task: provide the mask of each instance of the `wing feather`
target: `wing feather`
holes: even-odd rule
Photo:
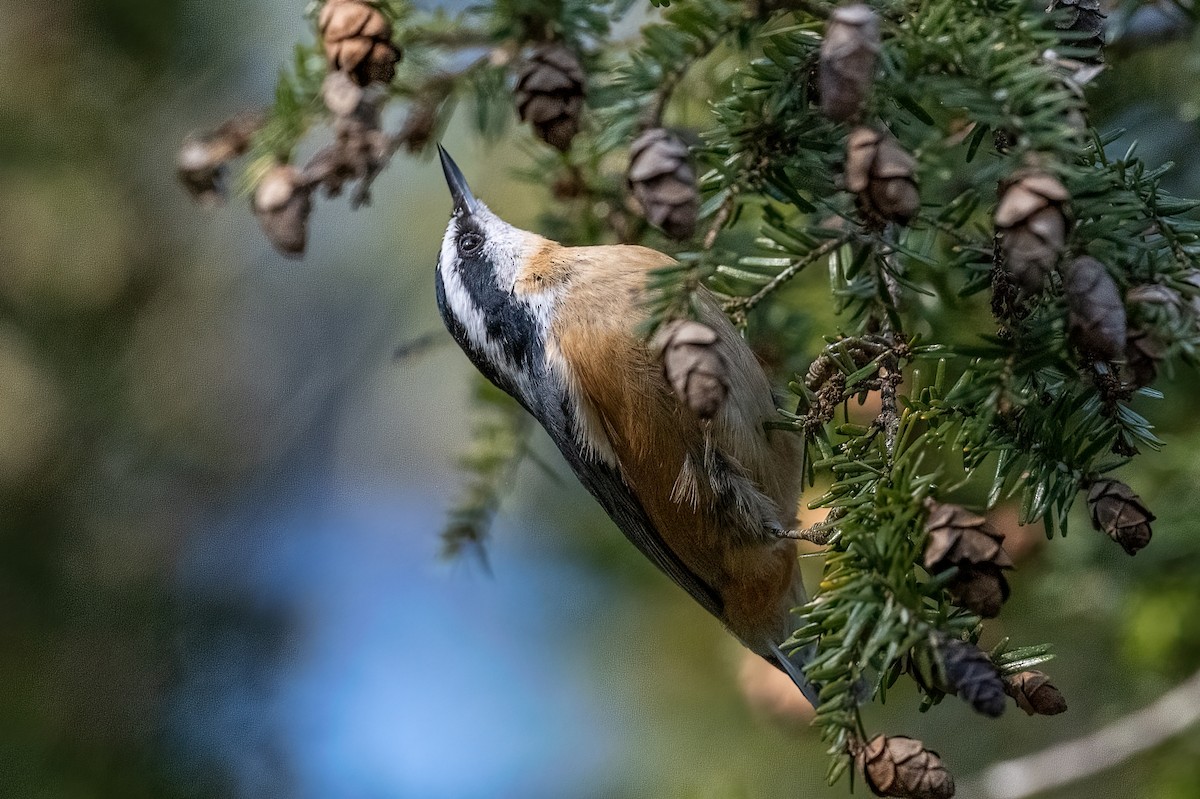
[[[604,463],[594,456],[582,456],[576,443],[575,432],[561,425],[544,425],[580,481],[596,499],[630,542],[658,568],[689,594],[698,603],[717,618],[724,618],[724,608],[720,594],[688,568],[666,544],[640,502],[627,485],[616,468]]]

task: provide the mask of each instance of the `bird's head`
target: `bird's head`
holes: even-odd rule
[[[439,146],[441,162],[453,202],[453,211],[443,239],[438,264],[438,307],[452,335],[481,371],[512,394],[524,393],[542,363],[546,339],[555,307],[566,284],[562,254],[564,248],[536,234],[515,227],[500,219],[473,195],[460,169],[445,150]]]

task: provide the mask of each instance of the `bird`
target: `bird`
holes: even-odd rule
[[[789,537],[801,489],[803,445],[797,435],[765,424],[778,416],[776,397],[761,364],[709,292],[697,297],[697,320],[715,333],[713,347],[724,365],[727,394],[711,419],[702,419],[672,390],[653,340],[646,340],[648,280],[653,272],[675,262],[669,255],[638,245],[565,246],[505,222],[472,194],[464,175],[442,145],[437,146],[453,205],[436,264],[436,304],[449,333],[480,373],[523,406],[547,432],[574,473],[632,544],[748,648],[786,672],[815,707],[818,692],[802,671],[811,651],[782,649],[796,626],[793,610],[807,601],[794,538]]]

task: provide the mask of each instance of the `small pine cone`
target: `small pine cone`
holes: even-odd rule
[[[650,346],[660,354],[665,376],[681,402],[702,419],[710,419],[718,413],[728,394],[727,366],[716,348],[718,337],[715,331],[698,321],[676,320],[664,325]]]
[[[307,223],[312,207],[311,194],[312,190],[298,170],[288,165],[276,165],[260,182],[255,192],[253,203],[255,213],[261,227],[274,247],[287,257],[301,257],[305,251],[307,236]]]
[[[822,112],[833,121],[843,122],[857,117],[873,83],[876,65],[881,43],[878,17],[870,7],[863,3],[836,8],[830,16],[821,48],[818,69],[818,84]]]
[[[946,638],[939,646],[944,676],[948,687],[981,714],[994,718],[1002,715],[1007,706],[1004,685],[995,666],[987,654],[977,646],[958,640]]]
[[[1140,329],[1129,329],[1126,337],[1125,358],[1126,365],[1125,373],[1129,383],[1137,388],[1151,385],[1157,377],[1159,365],[1166,355],[1166,349],[1162,342],[1151,333]]]
[[[671,237],[678,240],[688,239],[695,230],[699,203],[698,188],[687,145],[678,137],[664,128],[652,128],[639,135],[631,145],[629,170],[627,176],[629,189],[641,207],[644,217]]]
[[[179,179],[191,196],[203,205],[212,206],[222,203],[227,197],[227,174],[229,162],[242,155],[248,150],[254,135],[265,124],[265,115],[259,112],[247,112],[235,116],[210,133],[200,136],[190,136],[184,141],[177,158],[177,171]]]
[[[959,565],[959,574],[946,586],[955,604],[968,609],[984,618],[994,618],[999,615],[1003,605],[1010,596],[1010,587],[1000,567],[989,564],[967,565]]]
[[[1003,537],[985,518],[956,505],[931,502],[929,516],[926,523],[927,538],[923,561],[926,568],[934,574],[956,567],[959,573],[947,587],[955,603],[985,618],[995,618],[1011,592],[1002,570],[1012,568],[1011,556],[1002,548]]]
[[[328,0],[321,10],[318,20],[326,57],[331,69],[347,73],[360,85],[365,86],[373,82],[390,83],[395,75],[396,65],[402,54],[392,41],[393,31],[391,22],[378,8],[364,0]]]
[[[1034,669],[1003,677],[1005,692],[1015,700],[1019,708],[1029,715],[1056,715],[1067,711],[1067,704],[1061,692],[1050,682],[1050,678],[1044,673]]]
[[[523,66],[518,76],[515,88],[515,99],[520,120],[531,123],[539,137],[560,151],[568,150],[572,140],[579,131],[586,90],[585,75],[578,58],[569,48],[560,44],[546,44],[535,49]]]
[[[1100,0],[1050,0],[1047,12],[1059,12],[1054,25],[1060,30],[1066,30],[1089,35],[1086,38],[1069,42],[1073,46],[1089,47],[1099,49],[1104,43],[1104,34],[1106,14],[1102,13]],[[1096,60],[1102,60],[1098,52]]]
[[[1112,362],[1122,359],[1126,346],[1126,314],[1119,290],[1105,266],[1097,260],[1088,256],[1082,256],[1075,259],[1065,271],[1064,290],[1068,306],[1068,328],[1071,341],[1082,354],[1091,360]]]
[[[857,194],[860,209],[871,220],[906,224],[919,212],[920,202],[914,177],[916,161],[891,135],[865,127],[858,127],[848,136],[845,175],[846,188]]]
[[[1039,171],[1021,171],[1002,185],[995,220],[1005,267],[1017,288],[1020,302],[1041,294],[1046,279],[1055,266],[1066,240],[1068,224],[1063,205],[1070,199],[1067,190],[1057,179]]]
[[[856,764],[861,771],[867,785],[877,796],[907,799],[948,799],[954,796],[955,788],[953,777],[946,769],[936,752],[926,749],[921,741],[907,737],[878,735],[854,751]]]
[[[1129,555],[1134,555],[1148,544],[1152,536],[1151,523],[1156,517],[1146,507],[1139,496],[1127,485],[1115,479],[1103,478],[1092,483],[1087,499],[1093,525],[1098,530],[1104,532],[1113,540],[1121,545]]]
[[[936,572],[964,564],[991,564],[1001,568],[1012,568],[1013,562],[1002,546],[1003,536],[983,517],[957,505],[930,501],[926,527],[928,536],[924,557],[924,563],[927,569]]]

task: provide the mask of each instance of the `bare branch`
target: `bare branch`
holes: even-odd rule
[[[984,772],[976,785],[964,787],[963,795],[992,799],[1022,799],[1090,777],[1117,766],[1139,754],[1151,750],[1200,721],[1200,670],[1148,706],[1113,723],[1090,735],[1054,746],[1039,753],[993,765]]]

